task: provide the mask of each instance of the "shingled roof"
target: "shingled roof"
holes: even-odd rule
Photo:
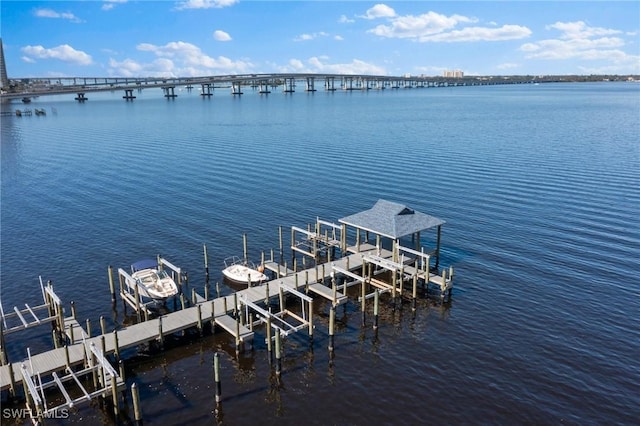
[[[446,222],[437,218],[414,210],[402,204],[396,203],[381,199],[380,198],[372,208],[340,219],[339,222],[351,226],[383,236],[395,239],[444,224]]]

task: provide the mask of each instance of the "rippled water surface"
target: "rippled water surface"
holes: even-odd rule
[[[242,253],[242,233],[248,234],[250,256],[258,261],[261,251],[278,247],[278,227],[304,226],[319,217],[331,221],[371,207],[379,197],[399,202],[444,220],[442,263],[457,270],[451,304],[442,305],[423,298],[414,313],[407,304],[395,312],[384,302],[377,334],[372,331],[370,314],[363,329],[359,305],[353,300],[339,310],[334,359],[328,354],[328,305],[316,305],[316,332],[311,345],[305,333],[286,339],[282,381],[275,382],[260,329],[253,348],[236,357],[233,340],[221,332],[155,355],[129,353],[127,382],[140,385],[145,424],[210,424],[215,422],[212,359],[216,350],[222,354],[223,403],[217,420],[225,424],[582,424],[635,424],[640,416],[640,222],[640,86],[633,83],[583,83],[344,92],[259,95],[247,88],[241,98],[218,90],[210,100],[183,89],[173,101],[148,88],[133,102],[122,101],[122,93],[92,94],[84,105],[62,97],[39,97],[28,107],[48,109],[45,117],[2,117],[1,268],[2,305],[5,310],[41,301],[38,276],[52,281],[63,302],[75,301],[79,320],[91,319],[96,333],[99,316],[105,315],[111,329],[123,322],[122,312],[112,313],[107,278],[107,265],[125,268],[133,261],[159,253],[189,272],[191,286],[201,289],[204,283],[203,244],[207,245],[213,281],[221,279],[222,258]],[[9,357],[15,361],[51,346],[48,328],[8,337]],[[75,409],[66,423],[113,422],[95,405]],[[430,246],[436,237],[427,231],[422,242]]]

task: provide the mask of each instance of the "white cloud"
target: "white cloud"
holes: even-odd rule
[[[417,38],[421,42],[464,42],[487,41],[498,41],[518,39],[529,37],[532,32],[526,27],[515,25],[505,25],[499,28],[471,27],[467,27],[460,30],[454,30],[433,35],[426,36]]]
[[[333,38],[335,39],[333,40],[339,41],[343,41],[344,39],[343,37],[339,35],[335,35]]]
[[[230,35],[224,31],[220,30],[216,30],[213,34],[213,38],[218,41],[231,41],[232,39]]]
[[[103,4],[101,8],[101,9],[105,11],[112,10],[116,5],[117,4],[123,4],[128,2],[128,0],[103,0]]]
[[[506,69],[511,69],[520,67],[520,65],[516,63],[502,63],[504,64],[500,64],[495,68],[503,70]]]
[[[368,63],[358,59],[354,59],[348,63],[333,64],[328,62],[329,58],[323,56],[321,57],[312,57],[305,61],[297,59],[292,59],[284,66],[272,65],[280,72],[285,73],[289,72],[312,73],[343,74],[358,74],[383,75],[387,74],[385,69],[376,65]]]
[[[617,30],[593,27],[589,27],[582,21],[576,22],[558,22],[546,28],[550,30],[556,29],[562,31],[557,39],[547,39],[521,45],[519,50],[526,53],[526,58],[531,59],[561,60],[568,59],[601,60],[626,61],[637,60],[637,56],[629,55],[619,49],[625,45],[624,39],[617,37],[602,37],[607,35],[620,34]]]
[[[418,40],[420,38],[450,30],[462,23],[468,23],[475,22],[475,19],[459,15],[455,15],[447,16],[430,11],[430,12],[416,16],[410,15],[396,17],[390,20],[390,24],[386,25],[385,24],[379,25],[367,32],[378,36],[390,38],[409,38]]]
[[[366,11],[365,15],[359,17],[366,19],[389,18],[396,16],[395,10],[390,7],[384,4],[377,4],[371,8]]]
[[[158,58],[151,62],[143,63],[129,59],[119,62],[112,59],[110,63],[110,75],[142,76],[141,75],[174,77],[197,76],[216,74],[243,74],[251,72],[255,66],[250,62],[243,60],[233,60],[223,56],[215,58],[205,54],[199,47],[190,43],[180,41],[168,43],[162,47],[148,43],[142,43],[136,46],[139,51],[152,53]]]
[[[184,0],[176,3],[175,10],[198,9],[223,8],[236,4],[240,0]]]
[[[77,17],[73,14],[68,12],[57,12],[51,9],[37,9],[33,12],[36,17],[48,18],[65,19],[75,23],[79,23],[83,21]]]
[[[23,47],[22,50],[26,55],[32,59],[57,59],[61,61],[78,65],[88,65],[92,64],[92,57],[85,52],[77,50],[66,44],[47,49],[40,45],[36,46],[31,46],[31,45]]]
[[[340,23],[352,23],[356,21],[354,20],[349,18],[345,15],[341,15],[338,21]]]
[[[315,39],[321,37],[325,37],[329,36],[329,34],[325,32],[315,32],[317,33],[306,34],[302,34],[294,38],[294,41],[307,41]]]

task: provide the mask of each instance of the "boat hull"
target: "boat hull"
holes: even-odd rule
[[[230,280],[239,283],[246,283],[250,282],[253,284],[267,281],[268,279],[266,275],[256,270],[240,264],[236,264],[226,267],[222,272],[225,277]]]

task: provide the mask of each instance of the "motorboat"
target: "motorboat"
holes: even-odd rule
[[[178,288],[172,277],[164,270],[160,268],[157,261],[153,259],[145,259],[132,264],[131,267],[131,276],[137,285],[140,296],[155,300],[163,300],[178,293]]]
[[[262,266],[256,267],[252,262],[243,260],[237,256],[233,256],[225,259],[224,261],[225,267],[222,272],[225,277],[232,281],[240,283],[251,283],[251,284],[264,282],[268,280],[268,277],[263,273],[264,269]]]

